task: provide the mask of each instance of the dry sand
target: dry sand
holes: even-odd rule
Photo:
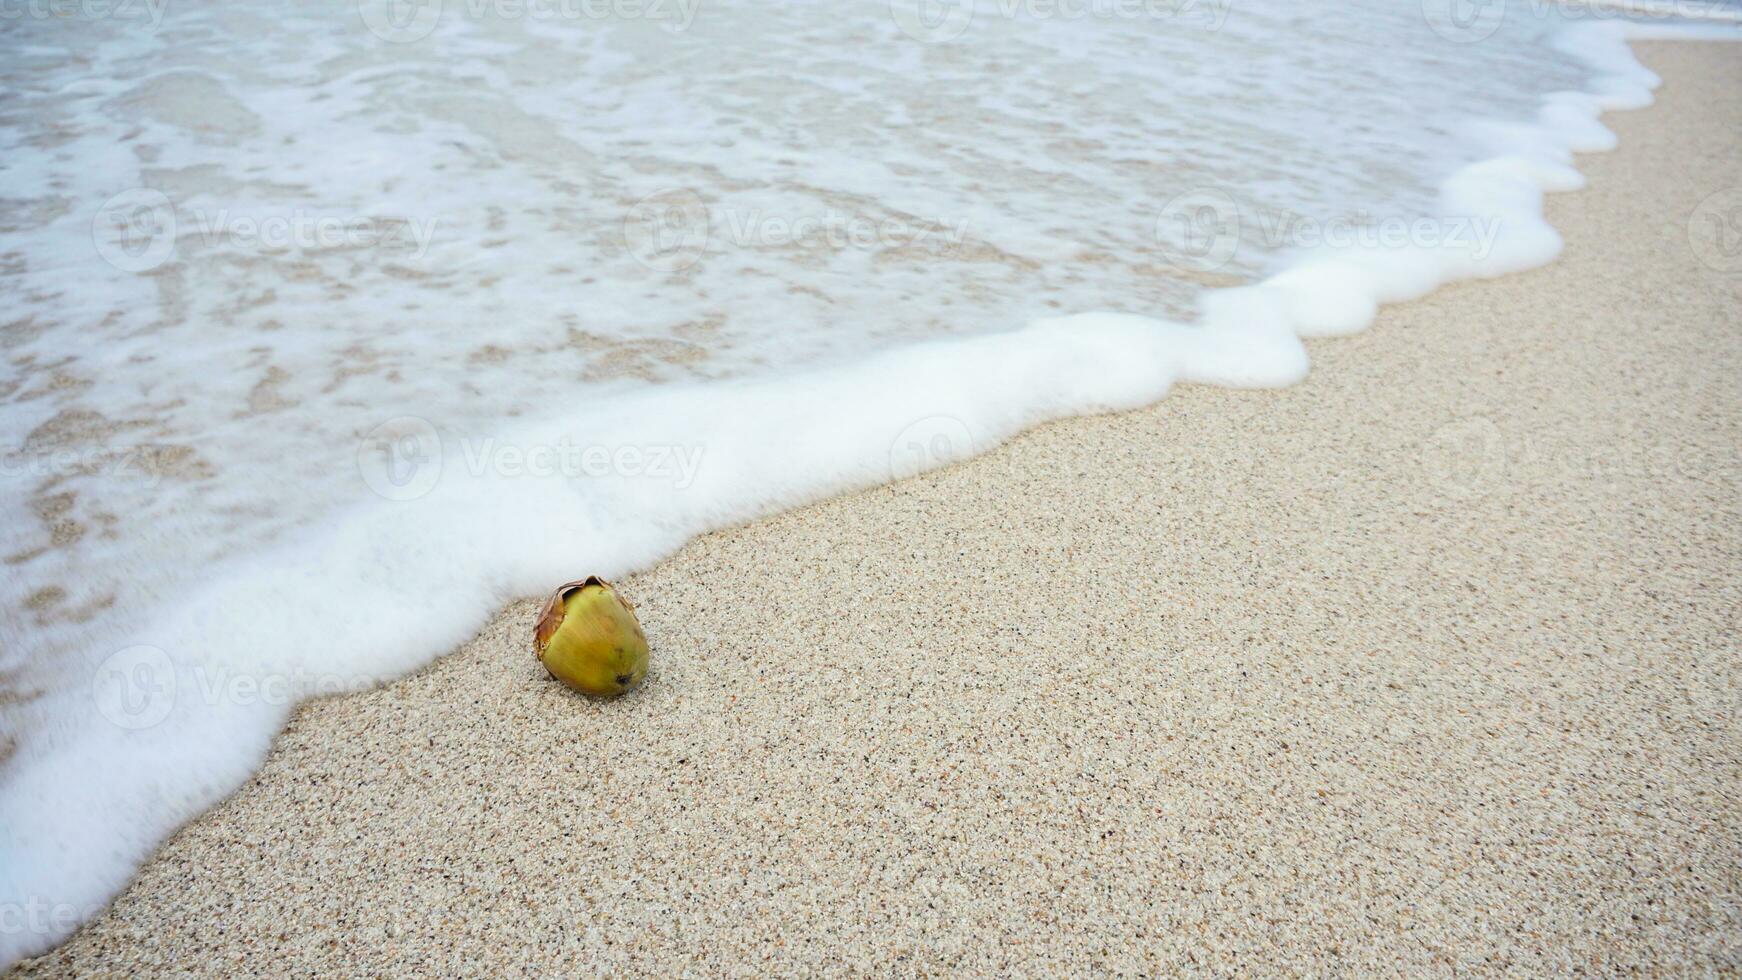
[[[1623,149],[1583,160],[1592,188],[1550,202],[1568,252],[1545,271],[1456,287],[1386,313],[1366,337],[1315,344],[1312,377],[1284,392],[1183,389],[1152,410],[1046,426],[969,464],[698,540],[655,570],[619,584],[639,602],[657,665],[645,689],[614,704],[584,701],[547,681],[525,646],[536,604],[520,603],[455,655],[396,685],[304,708],[254,782],[169,842],[107,914],[31,968],[44,973],[485,970],[694,972],[1315,970],[1742,968],[1742,672],[1737,665],[1742,537],[1742,278],[1702,263],[1687,230],[1701,200],[1742,180],[1742,47],[1649,45],[1643,53],[1667,78],[1656,109],[1610,117]]]

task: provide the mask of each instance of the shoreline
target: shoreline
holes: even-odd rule
[[[520,927],[535,924],[559,954],[598,967],[745,967],[763,953],[790,967],[807,963],[802,950],[773,944],[783,932],[808,942],[812,957],[838,942],[851,948],[865,967],[947,968],[965,963],[989,967],[1035,940],[1011,913],[1060,906],[1115,915],[1113,924],[1075,918],[1076,932],[1056,922],[1041,954],[1059,965],[1096,950],[1136,953],[1133,915],[1146,912],[1134,879],[1102,861],[1088,826],[1148,848],[1137,866],[1159,874],[1164,853],[1198,869],[1199,882],[1250,869],[1228,842],[1273,849],[1282,840],[1305,856],[1271,870],[1307,870],[1312,886],[1293,894],[1244,885],[1270,913],[1325,899],[1326,881],[1347,872],[1385,883],[1387,868],[1374,849],[1397,848],[1390,866],[1428,867],[1409,834],[1388,833],[1355,842],[1356,860],[1313,849],[1314,834],[1271,837],[1235,826],[1243,815],[1303,832],[1364,827],[1359,809],[1336,807],[1334,789],[1307,786],[1298,760],[1252,776],[1233,763],[1284,757],[1310,744],[1324,764],[1353,753],[1376,769],[1333,768],[1345,784],[1376,792],[1388,776],[1425,793],[1407,770],[1391,771],[1367,753],[1393,749],[1429,766],[1435,758],[1476,759],[1463,744],[1441,744],[1438,756],[1387,740],[1395,710],[1425,740],[1500,738],[1460,719],[1449,732],[1434,730],[1439,702],[1476,699],[1463,709],[1508,726],[1543,724],[1553,710],[1488,698],[1503,693],[1529,700],[1551,679],[1528,661],[1534,645],[1450,597],[1429,591],[1498,580],[1514,610],[1541,615],[1542,629],[1562,613],[1563,637],[1602,645],[1599,624],[1614,619],[1642,629],[1638,609],[1599,590],[1622,584],[1600,576],[1578,583],[1596,590],[1567,608],[1534,605],[1519,584],[1553,572],[1508,549],[1483,551],[1483,525],[1471,516],[1517,521],[1505,498],[1521,495],[1570,523],[1546,528],[1570,534],[1582,550],[1551,536],[1536,541],[1539,555],[1561,544],[1572,558],[1590,560],[1601,537],[1553,505],[1563,484],[1624,516],[1644,484],[1659,484],[1651,499],[1677,517],[1664,483],[1716,506],[1712,460],[1724,485],[1734,489],[1735,438],[1713,441],[1692,456],[1672,451],[1664,462],[1653,432],[1616,428],[1597,438],[1568,422],[1548,433],[1518,429],[1518,420],[1539,415],[1587,372],[1626,383],[1637,359],[1651,369],[1669,355],[1649,348],[1623,349],[1587,324],[1572,365],[1559,364],[1553,334],[1508,334],[1490,324],[1477,328],[1504,357],[1458,333],[1471,317],[1540,331],[1559,322],[1539,307],[1576,310],[1581,320],[1612,319],[1625,294],[1582,288],[1580,277],[1645,267],[1666,286],[1639,291],[1646,306],[1667,295],[1691,307],[1712,278],[1686,246],[1654,263],[1634,240],[1664,234],[1646,215],[1649,199],[1685,198],[1702,177],[1711,192],[1724,189],[1712,170],[1683,175],[1684,187],[1654,175],[1649,186],[1605,186],[1676,167],[1676,148],[1722,140],[1711,114],[1736,116],[1734,47],[1684,43],[1635,45],[1649,65],[1675,65],[1651,110],[1605,116],[1604,123],[1622,135],[1619,151],[1578,161],[1592,181],[1589,190],[1548,198],[1549,220],[1567,236],[1567,254],[1548,268],[1487,282],[1454,284],[1410,305],[1386,308],[1370,332],[1313,346],[1317,370],[1301,386],[1273,391],[1235,392],[1184,386],[1158,406],[1118,415],[1049,423],[965,464],[702,537],[653,570],[619,582],[638,605],[655,645],[654,675],[644,690],[609,706],[577,702],[547,685],[529,684],[537,666],[523,650],[535,601],[514,604],[462,650],[383,690],[304,706],[279,740],[265,768],[242,791],[175,835],[110,911],[37,967],[186,964],[200,954],[213,966],[253,951],[316,967],[322,962],[321,942],[344,935],[309,923],[310,910],[327,908],[340,868],[366,872],[377,860],[396,871],[382,882],[401,902],[433,913],[401,915],[388,908],[353,910],[368,931],[357,952],[380,969],[393,967],[396,954],[440,962],[444,943],[512,958],[528,951],[496,948]],[[1480,624],[1517,644],[1513,666],[1467,656],[1454,680],[1430,677],[1417,661],[1423,650],[1457,646],[1460,624]],[[473,912],[460,936],[446,935],[418,874],[431,856],[469,868],[472,886],[448,897]],[[1411,651],[1352,665],[1355,609],[1375,602],[1395,614],[1393,624],[1420,628],[1385,634]],[[1182,899],[1179,892],[1149,939],[1158,951],[1179,950],[1181,925],[1239,922],[1238,906]],[[1668,368],[1721,375],[1736,366],[1736,342],[1671,323],[1689,334]],[[522,817],[562,811],[558,827],[610,846],[577,854],[499,822],[496,792]],[[712,858],[588,819],[603,802],[689,842],[715,846]],[[1296,733],[1303,721],[1291,709],[1300,703],[1344,712],[1356,737],[1311,729],[1268,744],[1257,721]],[[703,908],[684,908],[673,888],[732,888],[718,872],[735,861],[744,869],[738,897],[768,916],[739,918],[729,895],[709,894]],[[1734,524],[1687,563],[1699,569],[1719,560],[1717,600],[1734,599]],[[1026,857],[1030,875],[1050,881],[1047,869],[1070,866],[1099,871],[1082,882],[1066,875],[1053,902],[1031,893],[1005,867]],[[465,904],[479,881],[494,882],[530,907],[525,922],[477,919],[494,907],[489,898]],[[1729,871],[1716,912],[1736,920],[1736,841],[1721,831],[1703,852]],[[1003,824],[992,840],[970,843],[976,829],[952,818],[961,810],[993,823],[1024,811],[994,808],[993,801],[1021,801],[1026,788],[1035,821]],[[231,907],[226,898],[253,909],[223,942],[201,929],[199,911]],[[640,940],[627,946],[611,941],[612,928],[564,933],[564,927],[601,905]],[[1291,540],[1325,581],[1269,560],[1257,541]],[[1544,775],[1528,741],[1505,740],[1494,748],[1525,777]],[[298,939],[271,952],[259,945],[282,906],[293,907]],[[1049,760],[1069,759],[1086,786],[1032,789]],[[1346,683],[1386,681],[1352,702],[1300,680],[1340,675]],[[1735,681],[1729,665],[1680,663],[1668,644],[1665,662],[1716,686]],[[626,730],[631,751],[585,762],[550,748],[610,744]],[[1198,834],[1228,838],[1188,854],[1164,825],[1199,820]],[[1306,939],[1353,927],[1360,916],[1349,906],[1346,921],[1324,912],[1307,916]],[[1415,808],[1437,801],[1426,797],[1365,803],[1397,818],[1433,821]],[[1067,585],[1061,606],[1041,615],[1020,597],[1041,585],[1050,593]],[[1737,403],[1730,391],[1702,392],[1734,437]],[[1205,741],[1218,765],[1204,765],[1167,745],[1186,735]],[[1352,961],[1328,957],[1325,943],[1306,941],[1300,966],[1330,968]],[[1558,810],[1523,807],[1524,822],[1501,832],[1553,825]],[[1350,501],[1376,507],[1382,534],[1377,555],[1358,550],[1375,517]],[[1300,521],[1316,516],[1343,549],[1318,547]],[[1116,908],[1099,904],[1096,879],[1126,887]],[[1736,773],[1735,731],[1720,730],[1719,758]],[[347,843],[336,853],[323,852],[306,838],[323,829]],[[806,859],[812,847],[793,847],[781,829],[826,851],[821,874]],[[932,846],[924,861],[902,852],[900,830]],[[1396,391],[1442,399],[1424,432],[1421,406]],[[1733,963],[1738,952],[1718,934],[1708,964]],[[275,895],[248,871],[267,877],[288,871],[288,893]],[[188,876],[207,863],[221,871],[222,884],[197,884]],[[1624,701],[1629,692],[1573,669],[1571,674]],[[850,791],[801,771],[807,759],[849,785]],[[1678,403],[1670,421],[1688,427],[1706,416]],[[1475,572],[1464,579],[1422,563],[1423,555]],[[1094,803],[1095,815],[1054,812],[1073,798]],[[1559,385],[1531,378],[1520,366],[1565,373]],[[1394,908],[1415,907],[1433,896],[1417,886]],[[1492,869],[1496,858],[1477,849],[1463,866]],[[1450,819],[1450,829],[1480,839],[1478,822]],[[1023,852],[1024,841],[1046,842],[1055,861]],[[1737,322],[1733,290],[1730,307],[1716,306],[1719,327]],[[1703,362],[1686,357],[1694,339],[1715,348]],[[1283,594],[1286,611],[1256,601],[1253,592]],[[1203,951],[1238,957],[1243,947],[1209,942]],[[1734,138],[1703,159],[1737,159]],[[1683,565],[1646,569],[1683,584]],[[539,783],[540,766],[554,766],[560,788]],[[250,843],[247,862],[225,854],[237,840]],[[578,896],[560,893],[575,880],[597,886]],[[1649,391],[1626,390],[1626,403],[1650,404]],[[1664,956],[1666,949],[1641,947],[1623,950],[1638,957]],[[369,790],[360,798],[327,784],[349,782]],[[1493,371],[1524,376],[1513,388],[1489,376]],[[1486,398],[1487,409],[1471,412],[1460,395]],[[1555,773],[1575,789],[1597,791],[1571,774]],[[869,906],[890,897],[907,916]],[[1400,497],[1389,484],[1400,475],[1414,485]],[[722,595],[758,598],[723,610]],[[1652,744],[1651,734],[1622,725],[1622,733]],[[1545,529],[1528,523],[1515,533],[1540,538]],[[1590,262],[1592,251],[1622,253],[1606,262]],[[757,752],[769,757],[774,770],[753,768]],[[1191,792],[1169,793],[1182,771]],[[1682,101],[1696,87],[1707,94],[1691,107]],[[1160,965],[1187,965],[1193,961],[1163,954]],[[1111,720],[1130,727],[1116,738],[1105,728]],[[1604,223],[1624,225],[1621,236],[1602,234]],[[516,868],[520,883],[506,883],[501,868]],[[1254,666],[1271,682],[1250,687]],[[1033,747],[1023,738],[1030,725],[1041,734]],[[1665,311],[1620,307],[1643,318]],[[742,851],[729,839],[733,832],[751,841]],[[1310,814],[1280,812],[1279,799]],[[469,732],[472,742],[445,737],[454,730]],[[1388,963],[1433,966],[1432,958]],[[1669,369],[1660,380],[1673,383],[1683,373]],[[627,880],[647,888],[612,891]],[[1630,336],[1658,342],[1663,331]],[[1149,813],[1140,796],[1163,802]],[[857,756],[841,746],[876,747]],[[491,769],[514,759],[513,773]],[[1273,792],[1251,784],[1267,776]],[[793,822],[788,804],[808,819]],[[1208,665],[1186,662],[1199,651]],[[1036,646],[1063,653],[1039,657]],[[1442,886],[1455,883],[1448,865]],[[1588,621],[1567,620],[1569,608]],[[1672,257],[1696,268],[1674,268]],[[1574,806],[1592,802],[1573,793]]]
[[[1636,60],[1624,38],[1645,34],[1683,39],[1734,32],[1593,22],[1566,25],[1537,39],[1590,71],[1577,89],[1535,91],[1536,115],[1456,127],[1478,157],[1437,181],[1437,204],[1411,222],[1381,223],[1351,242],[1302,240],[1283,270],[1257,283],[1205,292],[1190,323],[1113,311],[1038,318],[1011,332],[888,349],[861,359],[747,382],[649,388],[581,410],[512,426],[499,470],[444,466],[455,448],[428,419],[403,414],[371,426],[354,448],[357,474],[383,500],[358,508],[308,540],[239,561],[157,612],[144,611],[121,648],[83,643],[85,673],[28,704],[45,722],[9,759],[0,822],[12,829],[0,852],[9,874],[0,909],[45,901],[58,912],[99,907],[171,833],[243,785],[265,759],[294,702],[338,688],[371,687],[423,667],[489,622],[503,600],[542,593],[586,554],[590,572],[612,578],[657,564],[691,538],[968,457],[1046,421],[1157,404],[1181,380],[1238,388],[1291,386],[1310,368],[1302,338],[1363,332],[1381,304],[1419,297],[1448,282],[1519,272],[1552,261],[1563,242],[1541,213],[1544,192],[1583,187],[1571,154],[1615,147],[1601,112],[1647,107],[1658,78]],[[519,479],[507,464],[547,448],[580,443],[601,431],[636,458],[650,445],[705,447],[713,460],[697,486],[650,480]],[[1196,245],[1214,265],[1232,257],[1250,226],[1231,219],[1181,254],[1158,240],[1155,251],[1193,268]],[[71,929],[0,932],[0,963],[46,947]],[[1176,193],[1160,210],[1183,219],[1206,198]],[[261,617],[260,597],[267,596],[289,615]],[[1239,208],[1226,194],[1213,208]],[[70,853],[88,861],[43,860]]]

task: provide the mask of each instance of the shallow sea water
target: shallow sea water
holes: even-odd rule
[[[1281,385],[1306,371],[1296,333],[1360,330],[1372,308],[1460,275],[1497,274],[1549,260],[1559,242],[1534,213],[1542,187],[1576,187],[1567,149],[1602,147],[1590,66],[1603,63],[1610,107],[1650,101],[1618,37],[1586,37],[1587,62],[1551,40],[1570,18],[1546,2],[1104,0],[751,4],[742,0],[581,0],[218,4],[82,2],[0,20],[0,596],[0,897],[43,894],[83,908],[112,894],[166,833],[247,777],[311,677],[381,678],[417,667],[475,630],[497,603],[579,575],[642,568],[695,533],[906,472],[893,456],[911,446],[932,466],[1047,417],[1151,403],[1176,380]],[[1374,237],[1382,243],[1325,281],[1222,293],[1278,272],[1299,252]],[[210,695],[212,676],[293,679],[273,704]],[[1482,216],[1513,221],[1504,256],[1440,238],[1483,233]],[[562,446],[580,469],[527,480],[528,451]],[[1512,156],[1457,183],[1448,220],[1446,177],[1499,153]],[[1229,332],[1189,329],[1218,295]],[[0,936],[0,960],[42,939]],[[433,446],[447,468],[411,466]]]
[[[489,433],[513,417],[583,406],[628,386],[779,371],[928,337],[1011,330],[1038,316],[1097,309],[1184,317],[1201,288],[1248,281],[1273,258],[1276,228],[1295,218],[1356,224],[1423,212],[1435,180],[1470,156],[1455,132],[1463,116],[1525,114],[1544,90],[1577,82],[1577,71],[1539,43],[1540,25],[1513,24],[1478,44],[1448,43],[1412,3],[1099,4],[946,8],[934,22],[904,4],[566,3],[149,5],[141,1],[106,18],[18,18],[0,25],[1,144],[0,289],[6,295],[0,443],[5,449],[6,658],[84,640],[116,611],[175,589],[213,558],[261,547],[370,491],[356,475],[356,441],[384,421],[413,415],[446,430]],[[1239,202],[1242,247],[1218,263],[1173,262],[1164,246],[1202,230],[1167,204],[1192,193]]]

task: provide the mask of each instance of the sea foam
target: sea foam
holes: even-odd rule
[[[676,236],[630,259],[622,219],[598,236],[544,187],[497,185],[476,205],[434,173],[378,182],[378,166],[402,162],[393,126],[479,153],[478,133],[557,174],[612,169],[583,134],[551,146],[531,124],[444,91],[442,105],[422,104],[414,75],[383,109],[371,79],[405,77],[331,46],[303,58],[342,111],[332,112],[290,88],[240,101],[169,43],[119,41],[101,53],[134,80],[68,82],[106,117],[193,133],[138,154],[100,145],[106,123],[61,116],[82,165],[140,175],[187,222],[189,201],[226,200],[219,245],[179,229],[168,263],[87,289],[88,261],[58,215],[111,188],[86,175],[15,165],[16,197],[37,210],[6,225],[31,267],[11,284],[31,309],[12,346],[46,362],[63,355],[65,387],[122,379],[115,395],[28,418],[19,445],[113,443],[136,418],[146,435],[174,434],[170,451],[135,461],[143,478],[69,548],[21,557],[12,588],[40,609],[107,558],[123,569],[81,616],[43,616],[7,630],[6,667],[33,689],[4,716],[13,751],[0,780],[0,906],[26,927],[0,931],[0,964],[49,948],[105,903],[171,831],[245,782],[300,698],[381,682],[417,668],[470,636],[504,603],[585,573],[613,576],[646,567],[703,532],[962,459],[1047,419],[1150,405],[1180,381],[1244,387],[1289,385],[1309,370],[1301,338],[1359,333],[1383,304],[1411,299],[1453,280],[1506,274],[1552,261],[1562,241],[1542,217],[1542,194],[1582,186],[1570,155],[1614,146],[1600,112],[1649,105],[1657,79],[1630,55],[1627,37],[1730,37],[1724,30],[1572,21],[1544,36],[1568,67],[1530,70],[1529,42],[1501,49],[1513,81],[1579,84],[1526,92],[1534,117],[1441,93],[1436,128],[1408,141],[1412,167],[1464,159],[1425,193],[1383,174],[1383,132],[1317,146],[1304,170],[1272,167],[1234,129],[1277,125],[1234,93],[1182,75],[1170,90],[1094,91],[1105,79],[1047,76],[991,94],[1014,119],[1039,104],[1099,95],[1128,108],[1178,97],[1225,102],[1153,154],[1179,167],[1159,185],[1209,193],[1174,212],[1189,240],[1134,238],[1094,196],[1135,192],[1117,173],[1146,166],[1125,118],[1090,99],[1071,147],[1001,163],[986,142],[946,180],[910,141],[890,149],[889,168],[937,177],[908,185],[822,144],[801,181],[758,184],[796,136],[750,137],[783,119],[777,100],[804,96],[772,82],[740,86],[742,154],[709,155],[708,195],[669,192],[683,177],[624,178],[613,199],[677,213]],[[800,185],[825,185],[838,217],[804,204],[819,234],[852,237],[857,218],[905,216],[900,252],[924,229],[948,239],[955,214],[970,228],[942,258],[779,241],[788,282],[735,255],[687,254],[685,208],[782,214]],[[646,84],[655,95],[631,105],[590,93],[582,111],[646,142],[693,143],[695,75],[674,64]],[[553,319],[539,290],[570,233],[588,236],[571,247],[599,263],[560,275],[640,286],[592,294],[598,322],[715,323],[712,331],[605,334]],[[608,360],[702,346],[709,366],[686,375],[683,356],[656,358],[650,384],[594,377],[497,321],[545,323]],[[343,189],[368,176],[374,204],[282,220],[283,248],[236,254],[235,230],[284,219],[282,185]],[[1233,253],[1206,266],[1229,214],[1263,193],[1277,214],[1318,214],[1317,227],[1255,242],[1243,223]],[[59,516],[94,475],[17,471],[18,518]],[[495,36],[456,39],[454,75],[484,88],[519,86]],[[1027,327],[999,330],[1029,280],[1057,309],[1089,309],[1101,293],[1164,311],[1025,316]],[[504,218],[490,208],[549,219],[533,236],[539,274],[491,259]],[[269,159],[317,135],[285,123],[307,113],[342,127],[329,159],[287,175]],[[417,309],[395,329],[344,320],[373,310],[341,287],[345,269]],[[253,409],[208,419],[212,450],[174,425],[204,383]],[[264,330],[286,362],[341,337],[340,371],[320,361],[329,391],[292,371],[270,372]],[[587,40],[594,62],[632,73],[660,36]],[[932,285],[979,325],[901,326]],[[379,399],[344,372],[407,372],[422,363],[436,380]],[[952,84],[974,85],[973,69],[934,49],[888,48]],[[1294,5],[1273,5],[1245,45],[1293,43]],[[920,131],[946,130],[928,150],[949,155],[950,106],[908,103]],[[810,77],[866,100],[846,48],[820,51],[843,69]],[[395,220],[360,225],[369,242],[319,241],[322,220],[353,221],[360,212]],[[451,241],[406,228],[412,214],[453,214],[469,233]],[[819,312],[827,327],[751,328],[761,310]],[[1317,83],[1328,114],[1386,80]],[[122,322],[109,345],[77,347],[57,327]],[[960,176],[1015,166],[1030,175],[1020,193]],[[1077,40],[1128,56],[1143,50],[1142,30]],[[441,356],[421,361],[350,349],[373,338],[377,347],[428,345]],[[560,72],[562,44],[520,48],[539,71]],[[240,143],[248,160],[214,177],[209,150]],[[1385,221],[1342,218],[1363,201],[1400,218],[1389,239]],[[436,257],[423,265],[354,258],[381,248]],[[819,28],[770,36],[817,55]],[[239,12],[201,25],[220,32],[263,28]],[[564,112],[536,92],[518,103],[530,118]],[[698,298],[719,295],[734,319],[711,322]],[[840,120],[840,146],[878,138]],[[1071,203],[1096,208],[1097,223],[1072,224]],[[1108,168],[1085,183],[1060,161]],[[419,209],[418,194],[454,194],[436,209]],[[269,325],[254,308],[308,317]],[[1393,79],[1431,97],[1434,78]],[[651,157],[621,164],[626,173],[661,169]],[[135,323],[117,295],[155,312]],[[447,413],[455,389],[476,403]],[[52,44],[14,50],[52,60]],[[304,418],[281,403],[323,406]],[[780,297],[807,287],[799,308]],[[278,263],[269,279],[249,263]]]

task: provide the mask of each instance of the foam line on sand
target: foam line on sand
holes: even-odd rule
[[[514,604],[455,655],[383,689],[304,705],[246,787],[170,839],[108,911],[28,971],[444,970],[452,967],[723,972],[1165,969],[1735,968],[1742,923],[1737,664],[1742,308],[1727,230],[1742,152],[1742,66],[1734,45],[1644,45],[1666,82],[1653,109],[1605,118],[1621,148],[1579,161],[1590,186],[1544,203],[1566,243],[1561,262],[1521,275],[1460,285],[1382,312],[1372,332],[1313,344],[1316,371],[1295,389],[1236,392],[1190,385],[1156,408],[1048,424],[968,463],[695,540],[653,571],[625,579],[656,649],[653,678],[625,700],[589,703],[548,682],[525,647],[534,603]]]

